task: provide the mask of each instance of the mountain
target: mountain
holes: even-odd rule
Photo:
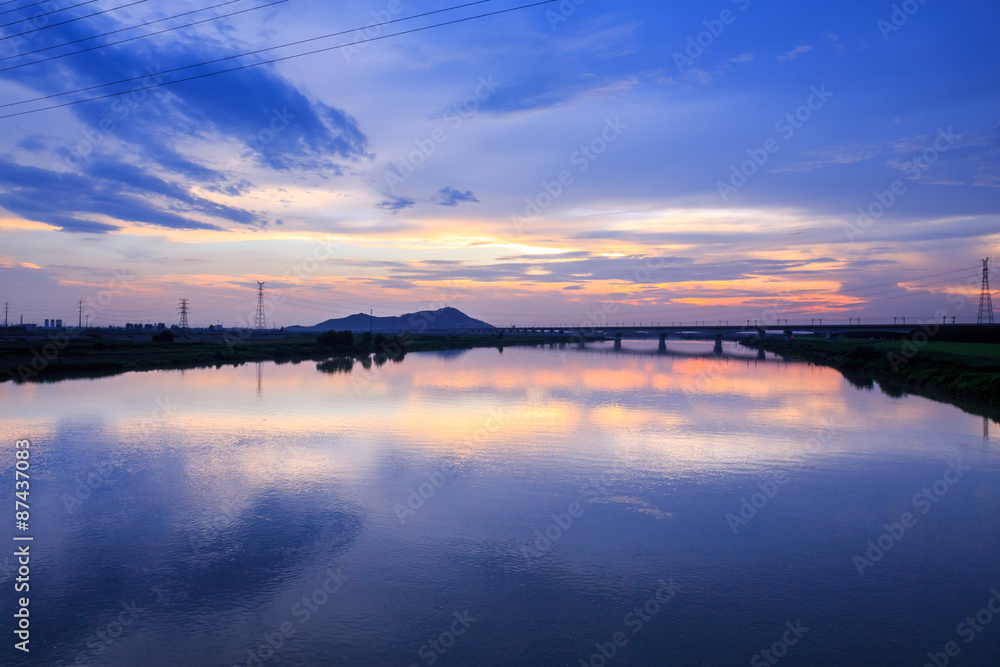
[[[332,330],[366,331],[370,329],[387,332],[404,331],[415,333],[428,329],[494,328],[491,324],[472,318],[455,308],[447,307],[432,311],[421,311],[394,317],[372,317],[368,314],[360,313],[343,318],[327,320],[313,326],[288,326],[285,330],[291,332],[322,332]]]

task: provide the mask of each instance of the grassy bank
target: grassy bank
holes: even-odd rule
[[[956,404],[969,411],[994,418],[1000,417],[1000,345],[987,343],[919,342],[905,340],[877,341],[850,339],[829,340],[809,337],[790,340],[764,339],[744,343],[751,347],[837,369],[850,381],[859,386],[872,386],[876,383],[889,395],[896,396],[911,393]]]
[[[0,339],[0,381],[29,382],[52,381],[71,378],[107,376],[136,371],[217,367],[263,361],[285,362],[322,361],[336,357],[383,363],[389,360],[399,361],[409,352],[547,344],[563,340],[559,338],[518,336],[505,339],[489,335],[416,335],[401,337],[361,337],[349,344],[332,344],[318,340],[316,335],[265,336],[240,338],[220,335],[180,335],[172,342],[155,342],[149,336],[100,336],[89,334],[80,336],[54,336],[39,340]]]

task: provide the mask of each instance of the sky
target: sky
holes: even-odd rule
[[[306,325],[359,312],[392,315],[448,305],[496,325],[772,320],[933,318],[977,319],[982,261],[1000,251],[1000,6],[993,2],[843,0],[836,3],[746,0],[695,2],[564,0],[521,9],[530,0],[443,1],[199,0],[101,0],[78,7],[80,0],[16,0],[0,5],[0,300],[8,303],[10,321],[58,318],[75,325],[81,309],[91,325],[178,321],[178,300],[188,299],[192,326],[243,325],[254,320],[258,281],[264,281],[268,326]]]

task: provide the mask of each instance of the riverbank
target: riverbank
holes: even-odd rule
[[[929,341],[919,342],[903,340],[879,341],[852,339],[827,340],[820,338],[805,337],[790,340],[776,339],[760,339],[743,342],[750,347],[836,369],[856,386],[873,387],[876,383],[889,396],[901,396],[910,393],[954,404],[970,412],[1000,419],[1000,345],[985,343],[962,343]]]
[[[130,372],[195,368],[273,361],[278,363],[310,361],[322,362],[336,357],[383,363],[389,360],[399,361],[410,352],[567,343],[570,337],[474,335],[416,335],[360,337],[351,345],[331,345],[320,342],[315,334],[264,335],[240,337],[230,334],[179,334],[171,342],[156,342],[148,335],[70,335],[54,333],[44,338],[0,338],[0,382],[41,382],[75,378],[101,377]]]

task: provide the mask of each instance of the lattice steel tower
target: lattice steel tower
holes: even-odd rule
[[[180,304],[179,308],[180,318],[179,327],[183,329],[189,328],[188,317],[188,299],[180,299]]]
[[[254,331],[262,331],[266,330],[266,322],[264,306],[263,287],[265,283],[258,280],[258,297]]]
[[[990,287],[988,274],[989,270],[988,267],[989,258],[983,259],[982,287],[978,317],[978,324],[994,324],[994,320]]]

